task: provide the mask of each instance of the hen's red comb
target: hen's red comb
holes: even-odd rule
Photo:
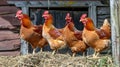
[[[70,17],[70,13],[67,13],[66,17]]]
[[[71,18],[70,17],[70,13],[67,13],[66,18],[65,19]]]
[[[17,14],[22,13],[22,10],[18,10],[17,13]]]
[[[44,14],[49,14],[49,11],[44,11]]]
[[[81,18],[86,18],[87,16],[87,14],[82,14]]]

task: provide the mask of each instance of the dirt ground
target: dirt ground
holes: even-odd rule
[[[84,57],[82,56],[71,57],[71,55],[67,54],[60,54],[58,53],[54,55],[51,54],[51,52],[43,52],[41,53],[39,52],[34,55],[31,54],[18,56],[0,56],[0,67],[116,67],[113,63],[112,59],[110,55],[105,55],[98,58],[93,58],[89,56]]]

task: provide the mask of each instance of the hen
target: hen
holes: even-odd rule
[[[62,32],[53,25],[53,17],[50,13],[49,15],[49,11],[45,11],[42,16],[43,18],[44,16],[45,21],[43,25],[43,29],[42,36],[47,39],[47,40],[49,44],[51,49],[53,50],[52,55],[54,55],[54,54],[57,50],[62,48],[66,46],[66,42],[63,36]]]
[[[107,20],[106,18],[105,20],[102,27],[99,29],[95,28],[94,24],[91,18],[87,17],[87,14],[83,14],[80,19],[80,22],[81,20],[84,25],[84,29],[82,35],[83,40],[88,46],[92,47],[95,51],[93,55],[94,58],[98,56],[100,52],[104,50],[109,47],[111,34],[110,25],[108,21]]]
[[[83,52],[83,56],[87,48],[86,44],[85,44],[83,40],[82,42],[82,31],[80,31],[76,29],[75,28],[74,24],[72,20],[72,16],[71,18],[69,13],[67,13],[65,20],[66,18],[66,26],[65,26],[63,34],[64,34],[65,39],[68,44],[68,45],[73,53],[72,56],[74,57],[75,56],[77,52]]]
[[[16,17],[20,20],[21,24],[20,35],[21,38],[30,43],[33,49],[33,55],[35,53],[35,49],[36,47],[40,47],[41,49],[42,52],[42,48],[46,45],[47,45],[47,40],[46,39],[42,37],[42,25],[37,26],[32,24],[32,23],[28,15],[25,14],[24,15],[20,9],[16,14]]]

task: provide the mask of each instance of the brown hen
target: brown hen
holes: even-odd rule
[[[46,39],[42,37],[42,25],[37,26],[32,24],[32,23],[28,15],[25,14],[24,15],[20,9],[16,14],[16,17],[20,20],[21,24],[20,33],[20,37],[26,41],[30,43],[33,49],[33,55],[35,52],[35,48],[37,47],[41,48],[41,52],[42,50],[42,49],[46,44],[47,46],[47,40]]]
[[[68,12],[65,19],[66,19],[66,26],[65,26],[63,34],[64,34],[65,39],[68,44],[68,45],[73,53],[72,57],[73,56],[74,57],[75,56],[77,52],[83,52],[83,56],[87,48],[86,44],[85,44],[83,40],[82,42],[82,31],[80,31],[76,29],[75,28],[74,24],[72,20],[72,18]]]
[[[80,22],[81,20],[84,25],[84,29],[82,35],[83,40],[88,46],[92,47],[95,51],[93,55],[93,57],[97,57],[101,51],[102,51],[109,47],[110,41],[111,32],[110,34],[111,30],[110,29],[110,25],[108,21],[106,20],[104,21],[103,26],[99,29],[95,28],[94,24],[91,18],[87,17],[87,14],[83,14],[80,19]]]
[[[57,50],[62,48],[65,47],[66,47],[66,42],[64,38],[62,33],[62,29],[57,29],[53,24],[53,16],[48,12],[50,11],[45,11],[43,14],[43,16],[45,20],[44,24],[43,25],[43,29],[42,36],[47,39],[47,40],[49,44],[51,49],[53,50],[52,55],[54,55]]]

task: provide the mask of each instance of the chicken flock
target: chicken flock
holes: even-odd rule
[[[49,44],[50,48],[53,50],[52,55],[53,55],[60,49],[64,49],[62,48],[68,47],[70,48],[72,52],[72,56],[74,57],[75,56],[77,52],[82,52],[84,57],[85,55],[86,50],[90,47],[94,49],[94,51],[93,58],[98,57],[99,53],[109,47],[111,41],[110,40],[111,34],[111,30],[110,25],[107,19],[105,19],[103,24],[99,29],[95,27],[93,22],[91,18],[86,16],[88,15],[86,14],[84,14],[81,16],[79,21],[84,24],[84,29],[81,31],[76,29],[74,25],[74,20],[73,22],[71,15],[70,17],[70,13],[67,13],[66,18],[65,16],[66,23],[65,27],[60,29],[56,28],[53,24],[53,18],[52,14],[49,13],[49,11],[44,11],[43,15],[42,16],[44,19],[45,20],[43,25],[34,25],[30,19],[28,15],[22,13],[22,10],[18,10],[16,14],[16,16],[20,21],[21,25],[20,32],[20,37],[26,41],[30,43],[33,49],[33,55],[35,52],[36,47],[42,48],[41,49],[41,53],[43,47]]]

